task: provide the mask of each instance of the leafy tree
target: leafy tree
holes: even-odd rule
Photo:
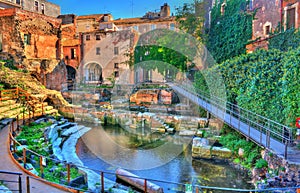
[[[186,3],[181,7],[176,8],[176,20],[179,25],[179,28],[189,34],[193,35],[196,39],[201,40],[205,39],[204,38],[204,31],[203,26],[205,19],[206,7],[207,3],[205,1],[195,0],[194,3],[188,4]]]

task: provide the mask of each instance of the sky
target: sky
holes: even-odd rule
[[[191,3],[195,0],[104,0],[84,0],[86,1],[80,0],[47,0],[50,2],[57,4],[61,7],[61,14],[68,14],[83,15],[94,14],[111,13],[114,19],[123,18],[142,17],[145,13],[149,11],[154,12],[159,12],[160,8],[164,3],[168,3],[171,9],[171,13],[176,13],[175,8],[181,6],[185,3]]]

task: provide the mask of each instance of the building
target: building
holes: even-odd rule
[[[99,23],[102,22],[107,22],[113,19],[111,14],[95,14],[91,15],[87,15],[79,16],[76,18],[76,23],[77,31],[78,33],[91,32],[99,29]]]
[[[268,47],[268,39],[272,37],[272,33],[276,32],[281,32],[291,28],[299,28],[299,12],[300,14],[299,5],[299,1],[295,0],[251,0],[250,3],[250,9],[257,9],[256,18],[253,22],[253,35],[252,40],[258,40],[254,42],[247,47],[250,52],[258,48],[262,48],[267,49]]]
[[[0,0],[0,9],[15,8],[17,8],[32,12],[43,14],[49,16],[56,17],[60,15],[60,6],[57,5],[47,1],[48,0]]]
[[[121,75],[123,76],[127,73],[126,81],[133,79],[130,71],[130,67],[125,63],[128,59],[128,54],[133,50],[135,35],[131,30],[113,31],[96,30],[92,32],[87,32],[82,35],[82,48],[81,75],[81,81],[85,83],[92,84],[110,84],[115,81],[118,81]]]
[[[19,68],[23,68],[27,70],[48,88],[53,89],[60,90],[64,89],[66,80],[66,69],[65,65],[61,60],[62,49],[60,40],[61,32],[61,20],[56,18],[33,12],[31,12],[17,8],[13,8],[7,9],[0,10],[0,39],[2,49],[0,55],[10,55],[13,59],[15,63]]]
[[[252,40],[256,40],[247,46],[248,51],[251,52],[258,48],[262,48],[267,49],[268,47],[268,39],[271,38],[274,32],[281,32],[291,28],[299,28],[300,26],[299,14],[300,14],[299,4],[299,0],[249,0],[248,3],[249,3],[247,7],[248,11],[256,11],[256,14],[253,20],[253,25]],[[208,0],[210,5],[212,5],[208,7],[209,10],[216,5],[216,0]],[[209,27],[210,23],[210,18],[209,13],[206,17],[205,27]],[[220,12],[226,11],[226,6],[222,6]],[[222,4],[226,5],[226,0],[224,4],[222,0]]]
[[[95,18],[94,15],[88,16],[80,16],[76,19],[82,23],[78,24],[78,29],[82,34],[82,48],[81,75],[80,80],[87,83],[99,84],[100,83],[110,83],[112,79],[118,81],[122,84],[132,84],[136,82],[150,81],[157,73],[150,71],[137,68],[135,73],[128,63],[133,53],[139,35],[143,34],[156,29],[165,29],[176,30],[176,24],[175,17],[170,16],[170,5],[164,4],[161,8],[160,12],[148,12],[143,17],[137,18],[130,18],[113,20],[112,16],[108,14],[98,15]],[[99,21],[97,30],[91,30],[91,26],[93,26],[95,21]],[[163,76],[160,76],[159,80],[163,81]],[[84,18],[85,22],[81,22]]]
[[[76,15],[72,14],[67,14],[69,15],[60,15],[58,18],[62,20],[62,25],[61,42],[63,53],[63,59],[66,65],[67,70],[68,74],[67,76],[68,88],[71,89],[73,88],[75,81],[79,65],[80,65],[81,57],[81,42],[79,37],[79,33],[77,31]]]

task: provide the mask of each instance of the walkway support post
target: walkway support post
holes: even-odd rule
[[[288,144],[287,139],[285,142],[285,148],[284,157],[287,161],[287,156]]]
[[[40,167],[41,177],[44,178],[44,174],[43,161],[43,157],[41,156],[39,157]]]
[[[27,186],[26,190],[27,188],[27,193],[30,193],[30,180],[28,175],[26,178],[26,188]]]
[[[70,182],[70,164],[68,162],[67,167],[67,181],[69,185]]]
[[[147,193],[147,179],[144,179],[144,192]]]
[[[26,170],[26,148],[23,148],[23,157],[24,167]]]
[[[21,175],[19,175],[18,179],[19,193],[22,193],[22,182]]]
[[[104,174],[105,173],[101,172],[101,192],[104,193]]]

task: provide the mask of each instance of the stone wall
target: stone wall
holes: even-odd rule
[[[12,56],[16,66],[26,69],[32,74],[48,88],[58,90],[63,90],[66,83],[66,67],[64,63],[60,62],[61,45],[60,44],[61,24],[61,20],[59,19],[19,9],[8,9],[4,10],[0,10],[0,32],[2,36],[3,52]]]
[[[259,188],[263,188],[286,187],[295,187],[300,185],[300,165],[298,164],[290,163],[286,160],[283,158],[278,156],[267,150],[263,150],[265,151],[262,151],[262,158],[267,161],[268,165],[268,168],[256,169],[254,168],[252,172],[253,180],[253,181],[257,186]]]
[[[278,25],[280,22],[280,11],[281,7],[280,0],[255,0],[253,3],[253,9],[258,9],[255,18],[257,18],[253,20],[253,39],[260,38],[264,38],[268,37],[268,34],[266,34],[266,26],[270,26],[270,32],[274,31],[274,29],[279,26]]]
[[[79,65],[80,65],[81,57],[80,40],[76,31],[76,25],[75,23],[71,23],[71,24],[62,25],[62,31],[61,38],[62,36],[61,42],[63,49],[63,57],[64,59],[66,64],[74,68],[74,69],[78,69]],[[72,21],[71,17],[70,19],[65,19],[67,20],[63,22],[68,22]],[[73,52],[73,57],[72,54],[72,49],[76,51]]]
[[[53,71],[49,73],[46,74],[46,87],[49,89],[57,90],[60,91],[67,90],[66,78],[67,76],[67,71],[65,63],[62,61],[55,66],[55,67]],[[47,65],[47,63],[49,62],[45,61],[42,63],[42,67],[46,69],[48,68]]]
[[[57,45],[58,38],[60,31],[60,27],[61,21],[55,18],[49,17],[35,13],[30,12],[18,9],[8,9],[6,10],[0,10],[0,25],[1,33],[3,37],[3,52],[7,52],[13,55],[16,63],[22,63],[24,59],[36,59],[34,58],[43,59],[56,59],[60,57],[56,55],[60,48],[58,43]],[[29,35],[28,41],[28,46],[25,41],[25,34]]]

